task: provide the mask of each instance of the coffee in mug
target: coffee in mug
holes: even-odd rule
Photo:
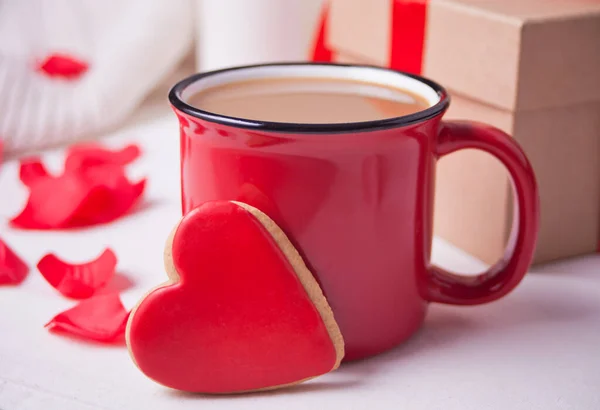
[[[347,80],[323,77],[300,77],[296,78],[254,79],[218,85],[191,96],[188,100],[189,104],[202,110],[222,115],[271,122],[308,123],[346,123],[360,121],[372,121],[408,115],[426,109],[429,105],[424,98],[407,90],[379,84],[354,80]]]

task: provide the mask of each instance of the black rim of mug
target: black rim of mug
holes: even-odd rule
[[[421,76],[378,66],[366,65],[308,62],[276,63],[261,64],[233,67],[196,74],[183,79],[172,87],[169,93],[169,100],[174,108],[188,115],[210,122],[233,127],[267,132],[301,134],[329,134],[363,132],[403,127],[426,121],[443,113],[447,108],[450,102],[450,98],[447,92],[442,86],[431,80]],[[438,102],[424,110],[409,115],[370,121],[343,123],[296,123],[276,122],[253,120],[217,114],[202,110],[187,104],[181,97],[182,92],[190,85],[204,78],[230,71],[264,67],[283,66],[307,66],[305,65],[318,66],[361,67],[386,71],[413,78],[425,84],[434,90],[440,98]]]

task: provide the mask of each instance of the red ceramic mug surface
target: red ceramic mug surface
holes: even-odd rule
[[[195,75],[175,85],[169,97],[180,122],[181,144],[181,171],[183,214],[208,200],[237,200],[259,208],[277,222],[297,248],[318,280],[332,308],[345,340],[347,361],[370,356],[395,346],[410,336],[422,323],[429,302],[470,305],[493,301],[507,294],[520,282],[532,260],[538,229],[538,197],[534,173],[524,153],[513,139],[497,129],[479,123],[443,121],[442,117],[449,104],[449,96],[442,87],[427,79],[378,67],[325,64],[297,64],[291,63],[241,67]],[[486,272],[473,278],[450,273],[430,263],[436,162],[440,157],[465,148],[481,149],[497,157],[510,172],[515,192],[515,222],[504,258]],[[431,107],[409,116],[376,121],[338,124],[300,124],[264,122],[224,116],[202,111],[185,103],[191,95],[216,85],[253,78],[302,77],[309,76],[360,80],[405,89],[426,98]]]

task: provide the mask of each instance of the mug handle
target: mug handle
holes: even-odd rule
[[[436,266],[430,266],[425,298],[430,301],[449,304],[466,305],[486,303],[500,298],[514,289],[526,273],[533,258],[537,237],[539,222],[539,200],[535,176],[532,168],[522,149],[510,136],[496,128],[481,123],[466,121],[443,121],[437,141],[437,155],[441,157],[462,149],[478,149],[493,155],[502,162],[510,174],[515,199],[515,203],[512,229],[504,255],[499,261],[485,272],[476,276],[466,276],[454,274]]]

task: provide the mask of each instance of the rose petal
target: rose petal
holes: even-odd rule
[[[146,183],[145,179],[133,184],[124,177],[116,181],[106,181],[111,186],[103,185],[99,180],[94,183],[75,175],[65,175],[61,177],[49,179],[36,183],[32,188],[26,205],[22,211],[10,221],[12,226],[23,229],[62,229],[107,223],[115,220],[124,215],[138,203],[144,192]]]
[[[84,338],[102,342],[108,342],[112,341],[124,333],[129,314],[124,307],[118,294],[114,293],[109,295],[96,296],[81,302],[72,308],[60,313],[50,320],[45,326],[50,330],[58,330]]]
[[[113,190],[118,189],[126,180],[126,184],[130,184],[126,176],[125,167],[117,164],[105,164],[101,165],[93,165],[80,167],[75,171],[68,173],[76,175],[83,179],[90,184],[101,186],[109,190]]]
[[[30,187],[41,179],[49,176],[49,174],[38,156],[33,158],[28,158],[20,160],[20,166],[19,175],[20,179],[24,185]]]
[[[60,77],[71,80],[76,79],[82,75],[88,70],[89,66],[85,61],[80,60],[68,55],[56,53],[48,56],[37,67],[38,71],[45,73],[48,77]]]
[[[87,222],[90,224],[99,224],[111,222],[124,215],[136,205],[143,194],[146,183],[145,179],[134,184],[125,183],[116,190],[111,192],[111,195],[104,195],[102,200],[96,199],[101,196],[99,194],[94,201],[89,201],[89,207],[82,210],[82,214],[87,213]],[[105,206],[101,207],[97,205],[104,202]]]
[[[65,161],[65,171],[76,171],[83,167],[103,165],[118,165],[125,166],[133,162],[141,155],[141,151],[138,145],[131,144],[119,150],[111,150],[98,144],[90,143],[86,144],[77,144],[72,146],[68,149]]]
[[[135,160],[140,154],[139,146],[132,144],[114,152],[96,144],[80,144],[71,147],[66,157],[64,174],[57,176],[49,175],[39,158],[31,158],[21,162],[20,175],[22,182],[31,189],[28,200],[22,211],[10,221],[12,226],[23,229],[62,229],[92,225],[110,222],[124,215],[137,204],[145,189],[146,179],[132,184],[125,175],[125,165]]]
[[[53,254],[49,254],[45,256],[38,262],[37,267],[40,272],[47,281],[52,286],[65,296],[78,299],[88,298],[98,289],[105,285],[114,275],[117,262],[117,258],[113,251],[107,248],[99,257],[94,260],[80,264],[73,264],[67,263],[61,260]]]
[[[111,222],[124,215],[137,204],[145,189],[146,179],[133,184],[126,178],[124,174],[118,175],[114,173],[110,173],[107,168],[104,177],[104,185],[100,185],[95,188],[85,200],[81,207],[71,221],[70,226],[80,226],[100,224]],[[99,182],[88,172],[87,177],[93,181]]]
[[[61,175],[63,176],[41,178],[31,185],[28,200],[23,210],[9,221],[13,227],[24,229],[53,229],[68,228],[69,224],[95,187],[75,175]]]
[[[29,268],[0,238],[0,285],[12,285],[21,283],[27,275]]]

